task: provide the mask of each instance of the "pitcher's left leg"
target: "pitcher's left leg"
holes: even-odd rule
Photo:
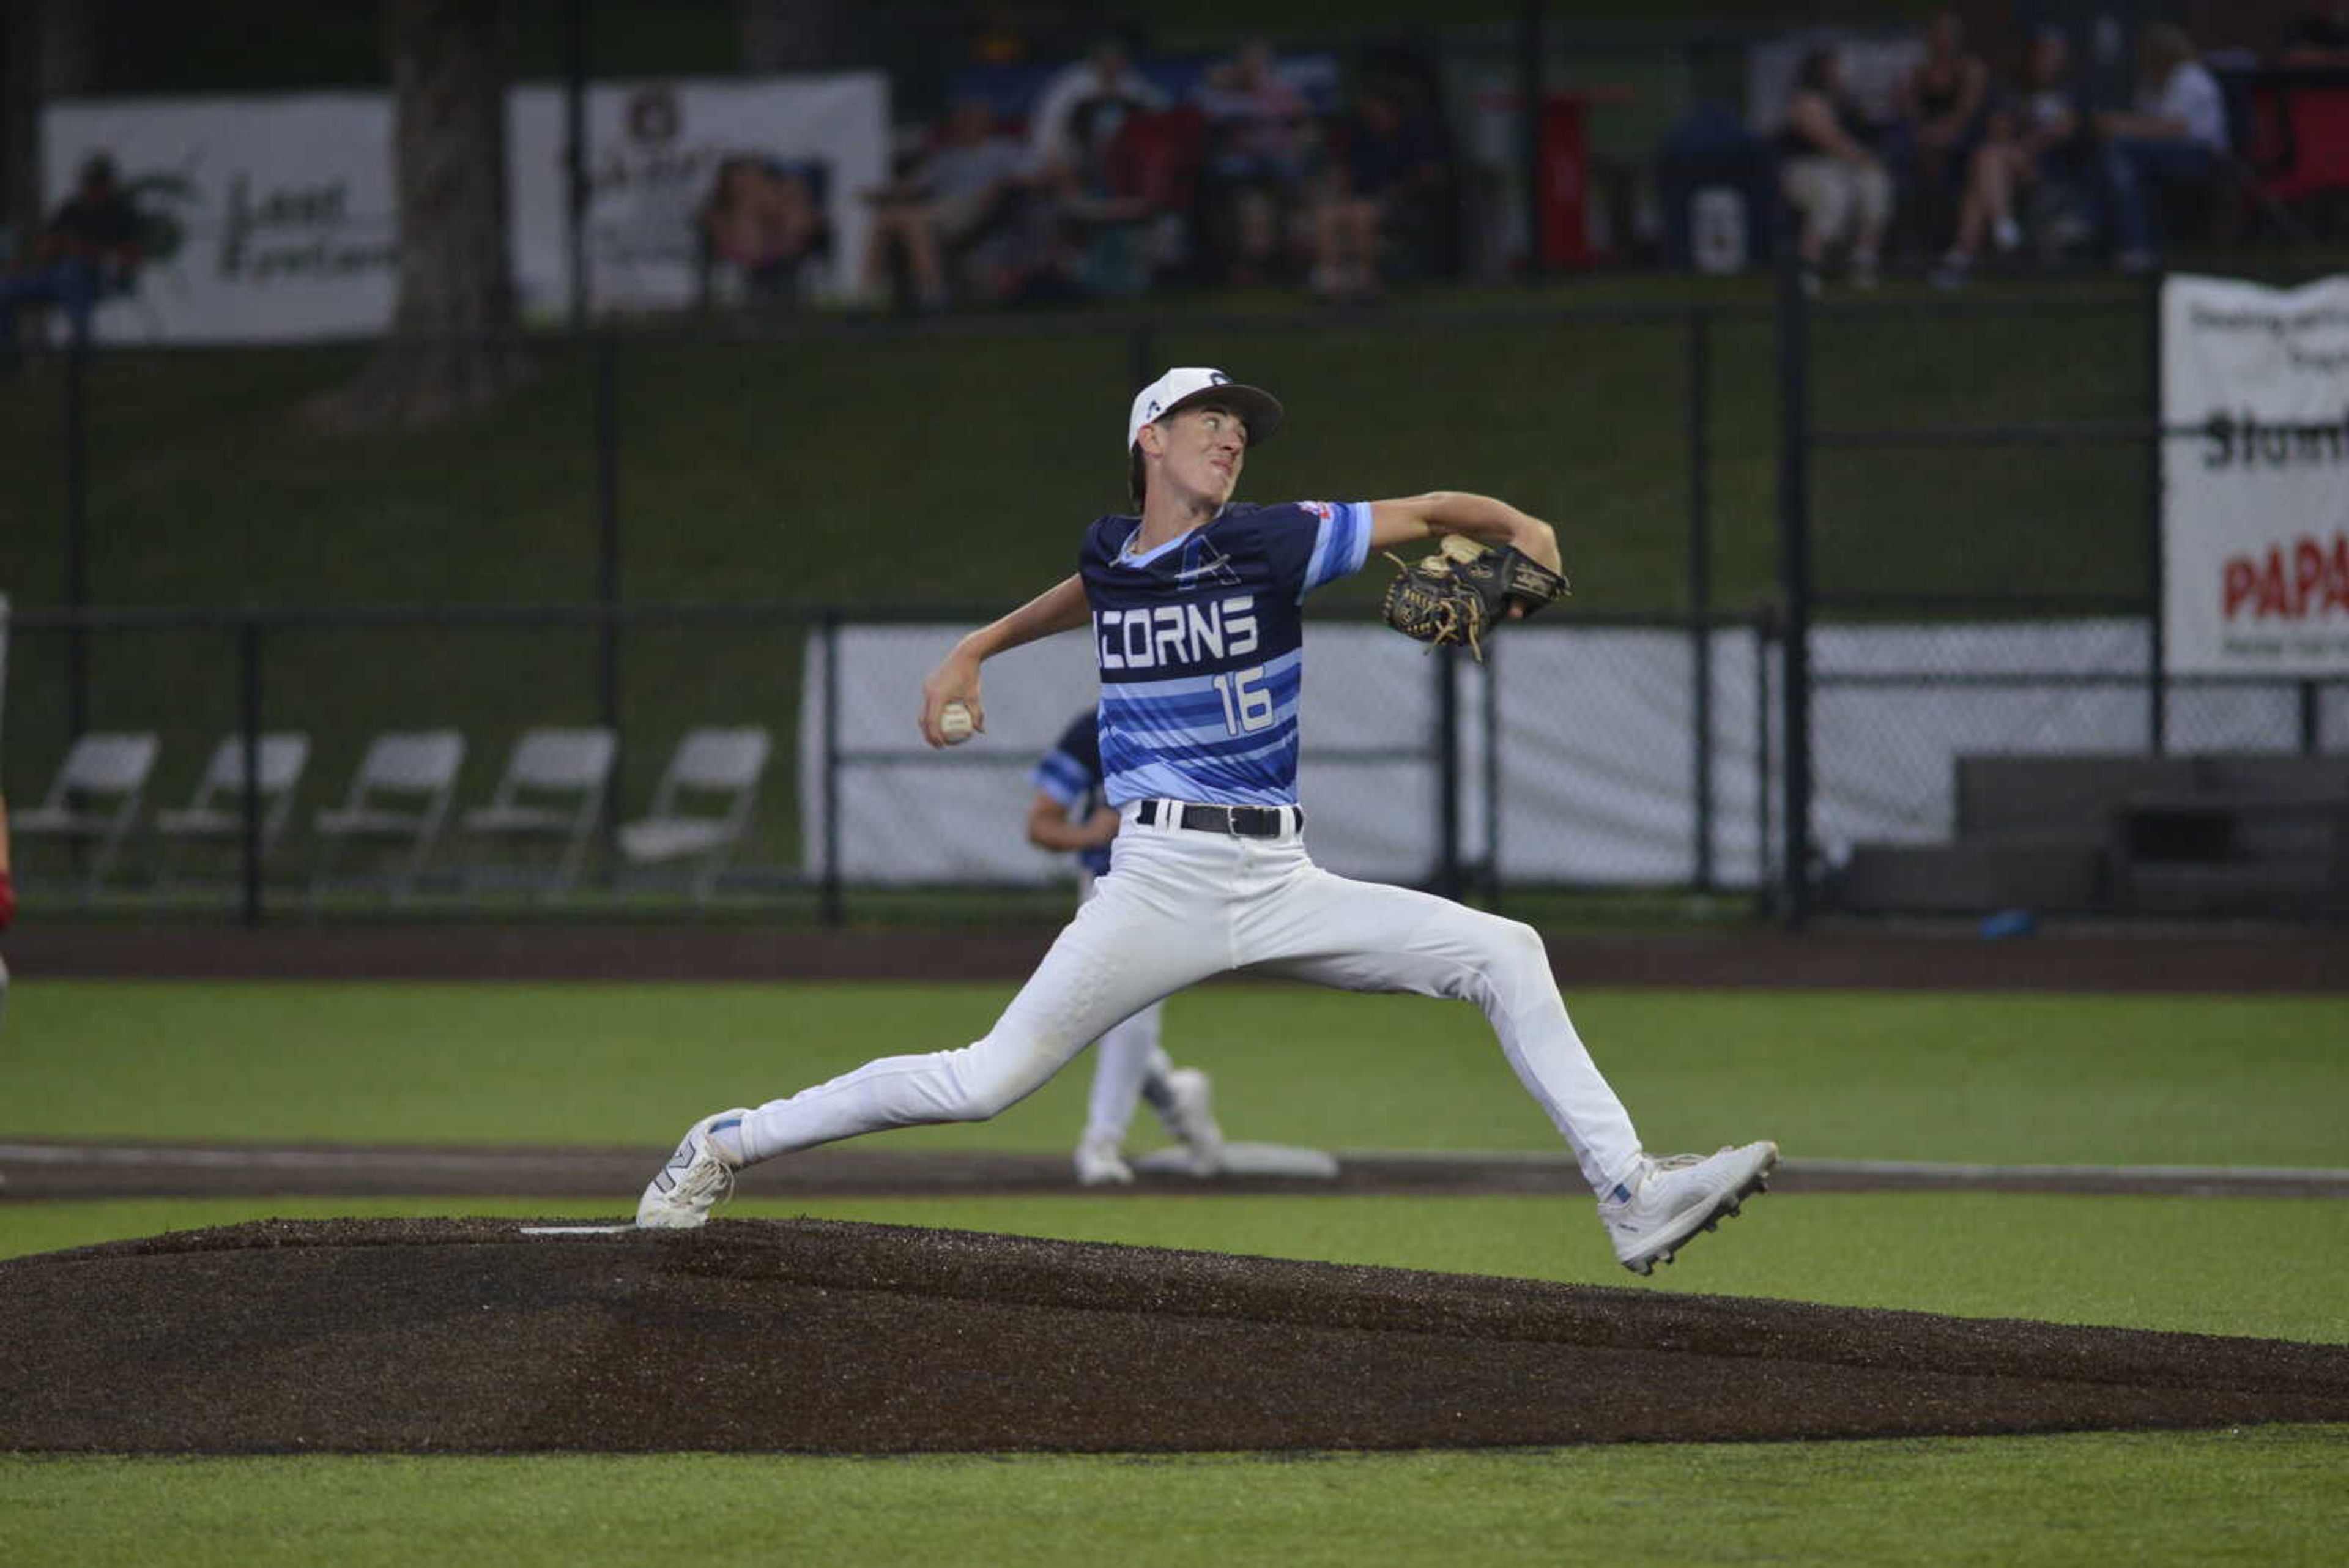
[[[1309,865],[1288,877],[1244,936],[1249,967],[1357,992],[1401,992],[1474,1002],[1485,1013],[1513,1069],[1568,1142],[1594,1191],[1603,1197],[1638,1172],[1642,1147],[1629,1114],[1591,1058],[1568,1012],[1537,933],[1526,925],[1413,890],[1340,877]]]

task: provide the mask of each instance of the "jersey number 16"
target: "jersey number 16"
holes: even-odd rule
[[[1228,733],[1260,731],[1275,722],[1273,697],[1260,683],[1265,669],[1259,666],[1215,676],[1212,683],[1221,698]]]

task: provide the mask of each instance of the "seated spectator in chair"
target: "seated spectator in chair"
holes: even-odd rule
[[[2210,184],[2230,148],[2224,93],[2214,77],[2199,61],[2193,42],[2182,29],[2165,24],[2147,26],[2138,38],[2139,92],[2137,110],[2102,112],[2095,121],[2101,142],[2101,166],[2115,231],[2116,265],[2126,271],[2147,271],[2156,264],[2158,190]]]
[[[36,242],[27,266],[0,276],[0,365],[13,361],[17,350],[18,313],[25,304],[48,304],[64,311],[74,345],[86,345],[94,307],[104,297],[129,287],[140,259],[138,212],[119,186],[112,160],[99,154],[85,162],[75,194],[56,211]]]
[[[1966,48],[1961,17],[1953,10],[1937,14],[1927,30],[1927,56],[1902,77],[1899,88],[1900,124],[1899,133],[1904,158],[1927,192],[1955,189],[1965,177],[1989,93],[1990,72],[1982,58]]]
[[[1015,141],[998,136],[991,109],[982,101],[957,104],[941,125],[937,144],[905,179],[864,194],[874,209],[861,273],[862,290],[869,300],[886,296],[892,257],[903,260],[919,309],[935,312],[948,306],[947,260],[968,251],[999,223],[1025,185],[1025,152]],[[990,302],[1001,290],[984,290]]]
[[[1164,93],[1133,69],[1125,44],[1112,36],[1099,40],[1086,58],[1066,67],[1046,83],[1030,115],[1030,172],[1040,182],[1054,182],[1087,175],[1086,166],[1102,161],[1127,117],[1167,106]]]
[[[1443,169],[1436,135],[1423,116],[1409,111],[1400,88],[1375,85],[1362,90],[1339,129],[1330,151],[1325,192],[1316,213],[1316,256],[1309,281],[1314,295],[1332,302],[1374,298],[1380,291],[1381,239],[1395,211],[1443,182]]]
[[[740,271],[747,296],[756,304],[788,302],[794,292],[801,266],[814,250],[823,223],[806,176],[755,156],[732,156],[721,161],[710,192],[696,217],[709,254]]]
[[[1814,288],[1830,250],[1848,239],[1850,280],[1862,288],[1875,285],[1883,238],[1894,209],[1894,186],[1884,163],[1869,144],[1862,119],[1843,87],[1839,57],[1832,45],[1812,48],[1801,60],[1785,125],[1777,138],[1782,189],[1802,221],[1798,246],[1807,286]]]
[[[2062,169],[2077,150],[2084,122],[2070,86],[2070,52],[2061,31],[2046,29],[2034,34],[2027,51],[2021,78],[1995,102],[1985,121],[1985,134],[1971,156],[1955,242],[1934,274],[1934,281],[1947,287],[1963,280],[1988,239],[2002,254],[2019,250],[2024,236],[2016,211],[2018,197]]]
[[[1255,41],[1207,75],[1196,97],[1207,128],[1207,148],[1203,173],[1213,227],[1226,280],[1245,286],[1278,268],[1289,217],[1304,178],[1313,120],[1304,96],[1278,76],[1271,46]]]
[[[1043,197],[1048,264],[1030,280],[1029,293],[1037,297],[1127,297],[1146,291],[1155,270],[1149,225],[1165,212],[1150,192],[1138,187],[1125,155],[1134,148],[1133,127],[1169,109],[1166,96],[1133,68],[1124,44],[1112,36],[1098,43],[1087,58],[1060,74],[1040,96],[1031,128],[1030,176]]]

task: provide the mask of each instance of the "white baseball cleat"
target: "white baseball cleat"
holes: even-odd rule
[[[1206,1179],[1220,1174],[1223,1165],[1224,1137],[1211,1109],[1212,1084],[1207,1073],[1195,1068],[1175,1069],[1166,1075],[1168,1103],[1159,1113],[1169,1134],[1186,1147],[1194,1174]]]
[[[650,1180],[640,1199],[636,1223],[638,1228],[691,1229],[706,1224],[712,1208],[731,1193],[738,1164],[722,1150],[713,1134],[720,1129],[738,1129],[749,1110],[738,1107],[707,1116],[691,1127],[661,1170]]]
[[[1135,1179],[1133,1171],[1124,1159],[1118,1145],[1108,1139],[1087,1138],[1079,1145],[1074,1155],[1075,1172],[1081,1186],[1092,1187],[1131,1185]]]
[[[1600,1217],[1609,1232],[1619,1262],[1636,1274],[1648,1275],[1658,1262],[1667,1263],[1697,1232],[1713,1231],[1722,1219],[1735,1216],[1744,1198],[1766,1189],[1766,1177],[1779,1159],[1775,1143],[1763,1141],[1723,1149],[1712,1156],[1679,1155],[1661,1158],[1646,1158],[1633,1179],[1600,1203]]]

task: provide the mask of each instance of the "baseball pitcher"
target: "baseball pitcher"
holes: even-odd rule
[[[1466,1001],[1484,1012],[1509,1064],[1575,1153],[1619,1261],[1643,1275],[1761,1189],[1778,1153],[1762,1141],[1705,1156],[1651,1157],[1569,1018],[1537,934],[1528,927],[1420,891],[1345,879],[1312,863],[1295,783],[1304,665],[1302,603],[1315,589],[1361,569],[1370,554],[1460,536],[1477,550],[1438,549],[1452,565],[1390,617],[1413,636],[1469,646],[1564,589],[1554,529],[1504,501],[1451,491],[1367,503],[1234,504],[1247,453],[1280,429],[1284,409],[1270,394],[1205,368],[1176,368],[1139,391],[1129,409],[1123,446],[1135,512],[1099,517],[1085,530],[1075,574],[955,646],[925,682],[920,724],[930,745],[948,743],[940,720],[954,704],[983,732],[980,667],[991,656],[1050,635],[1085,629],[1100,670],[1099,742],[1107,804],[1120,814],[1109,870],[1008,1008],[979,1040],[956,1049],[884,1058],[794,1096],[698,1120],[641,1196],[639,1226],[698,1227],[743,1165],[886,1127],[991,1117],[1028,1095],[1110,1027],[1187,984],[1239,968],[1360,992],[1402,992]]]

